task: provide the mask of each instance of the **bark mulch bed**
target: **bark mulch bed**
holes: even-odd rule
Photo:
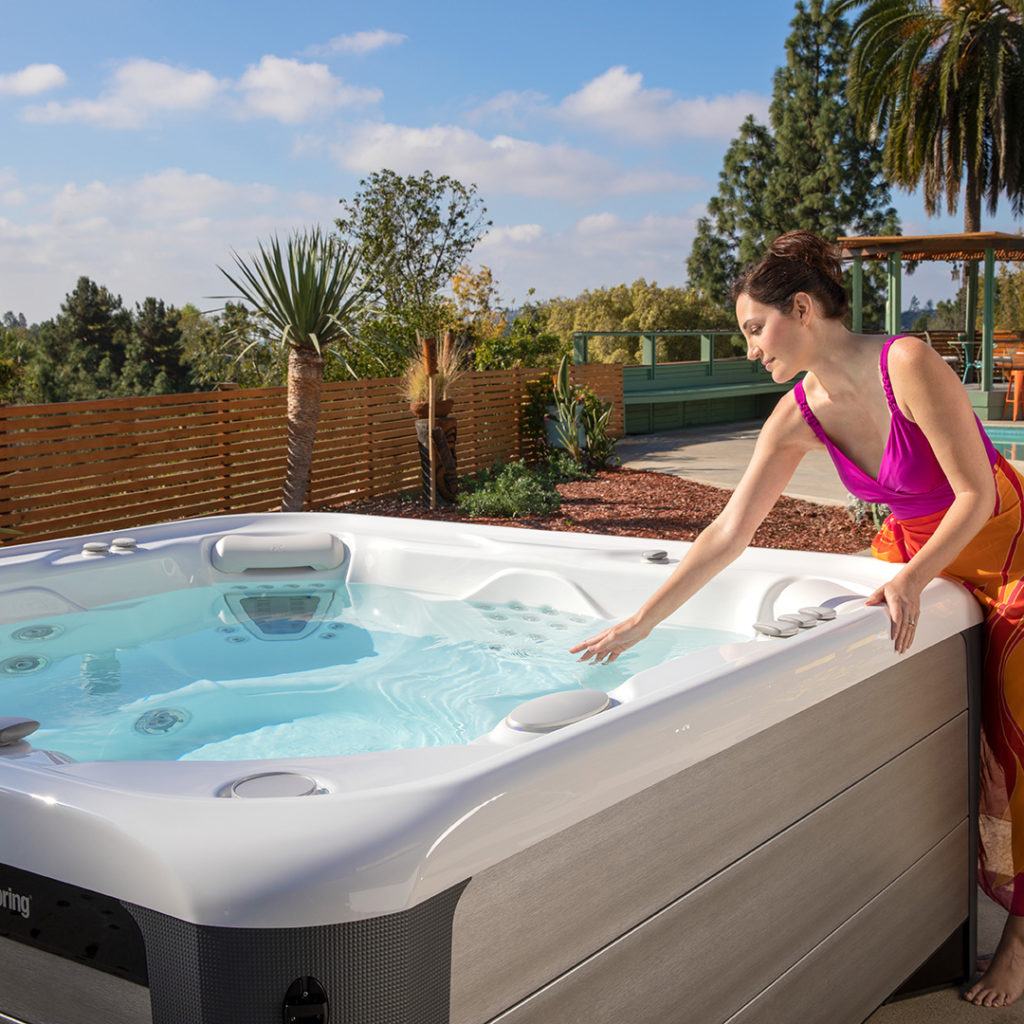
[[[576,532],[602,533],[690,541],[720,513],[732,491],[653,471],[616,468],[599,471],[593,479],[557,485],[563,502],[559,512],[542,516],[515,518],[472,518],[453,507],[429,509],[422,498],[399,495],[383,496],[318,509],[327,511],[479,523]],[[782,496],[754,535],[752,546],[854,554],[869,546],[875,531],[871,526],[857,526],[844,509]]]

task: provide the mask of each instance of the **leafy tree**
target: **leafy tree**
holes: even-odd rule
[[[476,343],[474,355],[475,366],[478,370],[501,369],[520,367],[556,369],[561,357],[571,351],[571,342],[563,340],[548,328],[548,309],[547,305],[529,301],[536,290],[530,287],[527,294],[529,300],[521,306],[504,333],[485,338]]]
[[[287,403],[287,463],[281,511],[302,511],[308,493],[313,450],[319,418],[325,351],[352,343],[355,326],[368,304],[368,288],[360,276],[360,253],[335,239],[323,237],[318,229],[294,234],[283,251],[276,237],[247,262],[233,252],[237,277],[221,270],[252,310],[258,333],[250,348],[269,340],[288,352]]]
[[[431,172],[403,177],[386,168],[360,180],[358,193],[350,200],[340,200],[344,214],[335,223],[342,236],[358,246],[363,253],[365,277],[380,291],[386,312],[405,326],[405,335],[396,341],[411,348],[416,332],[434,335],[450,322],[451,306],[441,294],[491,223],[474,184],[466,185],[446,175],[435,177]]]
[[[573,333],[579,331],[709,330],[722,327],[722,311],[716,304],[689,288],[663,287],[640,278],[632,283],[585,291],[573,299],[559,298],[546,303],[547,330],[559,337],[565,346],[570,346]],[[593,339],[590,344],[589,356],[593,361],[636,362],[640,348],[640,339]],[[674,347],[670,352],[662,342],[658,358],[678,357]]]
[[[179,311],[160,300],[148,296],[141,305],[137,304],[131,332],[125,347],[125,360],[117,390],[124,395],[155,395],[189,391],[193,385],[186,365],[182,361],[182,340]]]
[[[287,351],[274,344],[260,332],[254,315],[243,304],[226,302],[219,316],[205,315],[195,305],[186,304],[179,313],[179,328],[181,335],[182,359],[194,387],[207,390],[230,382],[244,388],[283,386],[287,377]]]
[[[475,272],[466,264],[457,269],[451,281],[451,286],[454,296],[456,318],[455,327],[468,351],[472,351],[480,344],[493,344],[505,333],[507,326],[506,314],[500,308],[500,301],[491,269],[485,265]]]
[[[990,215],[995,216],[1000,194],[1005,192],[1017,217],[1024,213],[1024,143],[1020,129],[1024,116],[1024,11],[1019,0],[838,0],[840,12],[862,8],[854,24],[848,83],[849,100],[862,130],[884,139],[883,168],[888,179],[910,191],[923,182],[926,213],[936,216],[945,198],[948,214],[955,214],[964,191],[964,232],[980,231],[982,198]],[[967,266],[968,309],[978,292],[978,263],[972,260]]]
[[[731,321],[734,315],[728,300],[729,287],[740,269],[762,255],[769,240],[786,231],[802,228],[833,238],[849,234],[895,234],[900,227],[882,171],[881,146],[856,128],[854,115],[844,97],[851,29],[826,0],[798,0],[786,46],[786,63],[775,71],[768,127],[749,115],[725,154],[717,194],[709,200],[707,217],[701,219],[687,265],[689,282],[705,297],[716,303]],[[884,307],[884,271],[880,265],[865,266],[865,323],[880,321]]]
[[[67,295],[57,317],[40,325],[35,348],[27,368],[26,395],[31,401],[56,402],[104,397],[116,393],[125,358],[125,351],[131,332],[131,313],[123,307],[121,298],[82,275],[73,291]]]
[[[34,333],[38,332],[38,326],[29,327],[24,314],[17,314],[7,311],[0,322],[0,403],[14,403],[22,400],[28,362],[31,354]]]
[[[1000,264],[996,284],[996,301],[995,320],[996,326],[1002,329],[1024,330],[1024,269],[1019,265],[1012,266],[1005,264]]]
[[[726,323],[731,322],[734,314],[729,305],[729,289],[741,268],[762,254],[768,242],[780,232],[771,218],[766,201],[770,180],[777,163],[774,139],[768,128],[760,124],[749,114],[741,125],[738,136],[731,142],[724,157],[718,192],[708,202],[708,216],[699,219],[695,238],[687,265],[689,283],[701,294],[720,307]]]

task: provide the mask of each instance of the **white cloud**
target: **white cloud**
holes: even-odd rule
[[[243,98],[243,113],[254,116],[264,116],[274,118],[285,123],[298,123],[340,106],[377,102],[382,95],[379,89],[363,89],[345,85],[322,63],[303,63],[266,54],[258,64],[248,68],[239,80],[238,88]]]
[[[30,64],[20,70],[0,75],[0,95],[30,96],[64,85],[67,79],[66,73],[56,64]]]
[[[237,81],[216,78],[206,70],[181,68],[148,59],[130,59],[119,66],[100,95],[96,99],[79,98],[30,106],[23,111],[24,120],[37,123],[82,122],[115,129],[137,129],[146,126],[159,114],[201,110],[210,107],[217,97],[227,100],[221,107],[243,117],[268,117],[292,125],[341,107],[376,102],[381,98],[381,90],[348,86],[322,63],[310,63],[265,54],[257,64],[249,66]]]
[[[533,223],[526,223],[496,227],[492,227],[481,241],[480,245],[487,247],[495,247],[507,244],[523,245],[535,242],[545,233],[541,225]]]
[[[331,39],[324,45],[310,48],[309,52],[321,55],[332,53],[342,53],[362,55],[389,46],[401,45],[407,38],[404,34],[378,29],[336,36]]]
[[[539,114],[545,114],[548,108],[546,95],[540,92],[531,90],[520,91],[506,90],[468,111],[465,116],[467,121],[474,124],[493,119],[499,120],[506,124],[523,124],[526,120]]]
[[[73,99],[65,102],[51,101],[47,104],[27,107],[23,116],[28,121],[40,123],[71,122],[79,121],[111,128],[138,128],[144,126],[153,114],[196,110],[206,107],[223,88],[225,84],[206,71],[185,69],[146,59],[134,59],[125,62],[116,69],[110,83],[97,99]]]
[[[662,172],[638,174],[622,170],[598,154],[561,144],[543,144],[506,135],[487,137],[459,126],[443,125],[421,128],[373,122],[354,129],[344,143],[331,145],[333,155],[341,167],[361,173],[387,167],[399,173],[421,173],[425,168],[477,184],[486,194],[500,193],[549,198],[576,199],[593,194],[649,192],[699,188],[703,183],[699,179]]]
[[[712,97],[679,98],[670,89],[644,88],[642,73],[631,73],[622,65],[611,68],[562,100],[555,113],[565,121],[637,141],[653,142],[686,137],[731,138],[746,115],[752,113],[763,121],[767,118],[769,97],[747,92]]]
[[[616,228],[621,224],[620,219],[612,213],[605,212],[585,216],[578,221],[575,227],[576,232],[582,235],[600,235]]]
[[[237,204],[251,208],[269,205],[277,194],[272,187],[260,184],[239,185],[201,173],[189,173],[177,168],[171,168],[125,183],[109,184],[97,181],[81,186],[73,182],[60,186],[48,204],[55,225],[73,224],[85,218],[94,217],[127,225],[134,223],[167,226],[214,213]]]
[[[233,290],[216,266],[230,267],[232,247],[242,254],[253,251],[257,240],[313,223],[332,224],[338,197],[299,192],[286,193],[259,182],[235,182],[169,167],[158,173],[121,181],[67,182],[43,193],[33,188],[28,203],[14,211],[0,210],[0,307],[24,311],[31,321],[52,317],[79,275],[88,275],[133,303],[151,294],[179,305],[190,301],[206,309],[219,304],[207,297]]]
[[[640,277],[666,285],[684,283],[686,260],[694,234],[699,207],[695,205],[677,213],[629,219],[604,211],[588,214],[563,230],[552,232],[539,230],[527,239],[516,237],[517,229],[530,225],[516,225],[492,229],[475,250],[473,257],[490,266],[500,287],[500,292],[514,301],[522,299],[530,287],[537,287],[537,298],[577,294],[584,289],[631,282]]]
[[[749,112],[763,121],[768,117],[769,97],[749,92],[707,97],[683,98],[666,89],[644,87],[642,73],[632,73],[624,66],[614,66],[554,104],[544,94],[534,91],[504,91],[467,112],[466,119],[471,124],[490,121],[519,126],[538,119],[554,120],[570,127],[596,131],[634,142],[650,143],[693,137],[729,139]]]

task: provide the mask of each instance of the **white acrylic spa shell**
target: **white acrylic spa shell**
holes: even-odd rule
[[[398,912],[643,789],[981,621],[980,606],[960,585],[938,578],[925,587],[916,639],[907,655],[895,654],[887,610],[862,600],[901,567],[862,557],[750,548],[668,619],[671,624],[735,631],[750,639],[705,649],[640,672],[610,692],[610,707],[548,733],[514,730],[504,723],[467,745],[398,750],[344,757],[237,762],[64,762],[27,742],[0,748],[0,861],[145,906],[196,924],[242,927],[308,927]],[[0,552],[0,622],[12,623],[180,588],[256,579],[332,579],[408,588],[442,599],[516,601],[614,618],[632,613],[673,570],[690,543],[336,514],[303,513],[212,517],[124,531],[136,541],[101,553],[115,533],[23,545]],[[308,776],[318,788],[292,787],[296,794],[243,800],[232,796],[232,785],[254,775],[285,771]],[[835,609],[836,617],[784,638],[759,635],[752,624],[820,604]],[[669,552],[662,565],[642,557],[654,547]],[[287,569],[303,558],[321,568]]]

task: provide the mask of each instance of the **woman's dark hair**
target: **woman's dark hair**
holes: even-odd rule
[[[734,304],[741,294],[748,294],[759,303],[772,306],[787,314],[792,311],[794,293],[805,292],[819,300],[827,318],[841,318],[848,310],[848,300],[843,281],[839,247],[810,231],[797,230],[782,234],[771,242],[765,255],[757,262],[748,266],[734,282],[731,289],[731,297]]]

